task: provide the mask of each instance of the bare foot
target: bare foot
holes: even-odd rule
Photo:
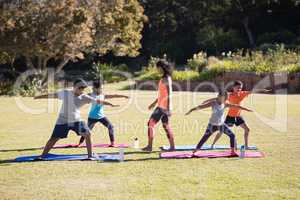
[[[195,149],[195,151],[194,149],[192,153],[195,154],[201,151],[199,149]]]
[[[152,152],[152,147],[147,146],[143,148],[142,147],[142,151]]]
[[[115,145],[116,144],[112,143],[107,147],[115,147]]]
[[[45,161],[45,158],[41,156],[39,156],[33,159],[35,160],[32,161]]]
[[[89,156],[85,159],[83,160],[90,161],[96,161],[100,159],[98,158],[93,156]]]
[[[231,155],[234,156],[238,156],[237,152],[235,150],[231,150]]]
[[[171,147],[167,150],[170,152],[175,151],[175,147]]]

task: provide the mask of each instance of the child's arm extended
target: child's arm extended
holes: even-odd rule
[[[270,89],[254,89],[253,88],[253,92],[262,93],[269,93],[273,91]],[[252,91],[250,92],[248,93],[252,93]]]
[[[58,98],[58,94],[56,93],[52,93],[54,94],[48,94],[36,96],[35,95],[34,99],[41,99],[54,98]]]
[[[205,104],[213,101],[217,99],[218,98],[212,98],[208,99],[202,102],[202,104]]]
[[[242,91],[248,94],[246,95],[249,95],[255,92],[258,93],[269,93],[273,91],[270,89],[255,89],[255,88],[251,91]]]
[[[96,100],[97,104],[108,105],[112,107],[119,107],[119,105],[115,105],[109,102],[102,100],[97,100],[97,102]]]
[[[124,98],[129,99],[129,96],[123,95],[113,94],[111,95],[105,95],[103,96],[107,99],[116,98]]]
[[[252,110],[239,105],[227,103],[226,104],[225,103],[226,107],[232,107],[236,108],[250,112],[254,112]]]
[[[188,115],[194,111],[204,109],[212,106],[212,101],[204,104],[202,104],[196,107],[189,110],[185,115]]]

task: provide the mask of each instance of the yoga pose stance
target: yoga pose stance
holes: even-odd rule
[[[115,139],[114,134],[114,128],[112,124],[104,114],[104,105],[111,105],[109,106],[113,105],[107,102],[103,100],[107,99],[118,98],[124,98],[128,99],[129,97],[128,96],[115,94],[111,95],[104,95],[103,92],[103,86],[100,80],[97,80],[93,82],[93,92],[89,94],[92,97],[103,102],[102,104],[95,103],[93,102],[89,113],[88,120],[88,126],[91,131],[97,122],[98,122],[105,126],[108,130],[110,141],[110,147],[114,146]],[[79,145],[83,143],[85,137],[82,136],[79,141]]]
[[[217,98],[206,103],[200,105],[192,109],[185,114],[188,115],[192,112],[197,110],[204,109],[210,107],[212,108],[212,114],[210,118],[209,123],[205,132],[205,133],[199,142],[194,152],[200,150],[203,145],[208,139],[215,131],[219,131],[226,134],[230,139],[230,143],[231,151],[234,155],[235,153],[235,136],[233,132],[230,129],[224,122],[225,121],[224,112],[227,107],[232,108],[236,108],[247,111],[252,112],[252,111],[248,109],[238,105],[230,104],[226,102],[228,96],[226,92],[220,92]]]
[[[225,122],[229,127],[238,126],[244,129],[244,144],[246,149],[248,149],[249,140],[249,136],[250,130],[244,119],[241,115],[241,109],[240,109],[236,107],[230,107],[226,117]],[[239,105],[241,104],[243,100],[251,94],[251,91],[246,91],[242,90],[243,88],[243,83],[240,81],[235,81],[233,85],[233,91],[229,93],[229,95],[228,100],[230,104],[234,104]],[[222,135],[222,134],[223,133],[219,132],[214,139],[213,143],[212,144],[212,149],[216,143]],[[259,89],[255,91],[258,92],[262,92],[266,93],[271,91],[269,90],[263,89]]]
[[[35,99],[49,98],[57,98],[63,101],[61,109],[52,134],[45,147],[41,156],[36,160],[42,160],[48,153],[58,140],[63,138],[67,138],[68,132],[71,130],[75,132],[76,134],[81,136],[85,138],[88,156],[89,159],[94,159],[92,155],[92,147],[89,129],[85,122],[81,119],[80,108],[84,105],[92,102],[96,104],[107,104],[115,106],[107,102],[101,100],[97,100],[89,95],[83,94],[84,89],[89,86],[83,79],[79,79],[73,82],[73,90],[63,90],[59,92],[53,94],[49,94],[37,96],[36,95]]]
[[[152,150],[154,134],[154,128],[157,123],[161,120],[165,131],[169,140],[170,146],[170,150],[174,150],[175,148],[173,132],[172,132],[169,119],[171,115],[172,101],[172,77],[171,79],[172,71],[172,66],[167,62],[163,60],[158,61],[157,66],[157,67],[161,74],[162,72],[162,77],[159,82],[158,87],[158,96],[157,98],[149,107],[150,110],[154,108],[157,105],[148,122],[148,145],[142,150],[151,152]]]

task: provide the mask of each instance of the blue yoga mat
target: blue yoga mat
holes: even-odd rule
[[[53,154],[49,154],[43,159],[46,161],[70,161],[81,160],[85,160],[89,157],[85,154],[79,154],[67,155]],[[120,161],[120,156],[118,155],[99,154],[98,154],[99,160],[102,161]],[[33,156],[26,156],[18,157],[13,161],[18,162],[29,162],[33,161],[39,156],[35,155]]]
[[[181,151],[190,150],[194,150],[196,147],[196,145],[185,145],[179,146],[179,145],[175,147],[175,150]],[[215,145],[213,149],[219,150],[223,150],[230,149],[230,147],[226,145]],[[204,150],[212,150],[211,145],[203,145],[201,149]],[[248,150],[257,150],[257,147],[255,146],[250,146],[249,145]],[[169,150],[170,147],[168,146],[162,146],[161,149],[164,150]],[[238,146],[238,148],[239,150],[241,146]]]

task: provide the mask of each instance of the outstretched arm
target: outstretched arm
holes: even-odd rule
[[[204,104],[205,104],[213,101],[217,99],[218,98],[213,98],[206,100],[201,103]]]
[[[116,98],[124,98],[129,99],[129,96],[123,95],[114,94],[112,95],[107,95],[103,96],[107,99]]]
[[[254,89],[253,92],[263,93],[269,93],[273,91],[270,89]],[[252,92],[248,92],[251,93],[252,93]]]
[[[205,104],[202,104],[196,107],[189,110],[185,115],[188,115],[194,111],[204,109],[210,107],[211,107],[212,103],[213,102],[209,102]]]
[[[254,112],[252,110],[239,105],[234,104],[226,103],[226,107],[231,107],[236,108],[250,112]]]
[[[54,98],[58,98],[58,94],[56,93],[52,93],[54,94],[48,94],[36,96],[35,95],[34,99],[41,99]]]
[[[245,92],[249,95],[253,93],[253,92],[262,93],[269,93],[273,91],[270,89],[255,89],[255,88],[251,91],[242,91]]]
[[[101,100],[97,100],[97,104],[108,105],[112,107],[119,107],[119,105],[115,105],[107,101]]]

